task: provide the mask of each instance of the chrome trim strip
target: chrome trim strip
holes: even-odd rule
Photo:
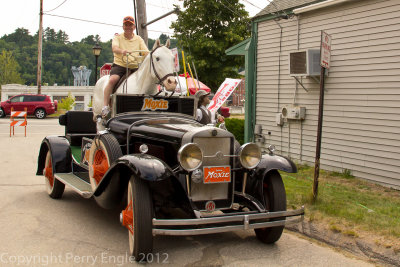
[[[169,235],[173,236],[192,235],[212,234],[217,233],[235,231],[242,230],[246,229],[244,225],[237,225],[233,226],[225,226],[209,228],[197,229],[187,229],[183,230],[167,229],[152,229],[153,235]],[[269,227],[281,226],[301,222],[303,219],[303,215],[299,218],[291,218],[284,220],[269,222],[250,224],[247,229],[253,229]]]
[[[247,215],[248,220],[262,219],[266,219],[282,217],[299,216],[304,214],[304,206],[301,208],[296,210],[273,212],[259,213],[255,214],[239,215],[229,216],[231,215],[224,216],[203,218],[197,219],[179,219],[175,220],[161,219],[153,219],[153,226],[176,226],[183,225],[181,226],[197,225],[201,225],[217,223],[238,222],[244,222]]]

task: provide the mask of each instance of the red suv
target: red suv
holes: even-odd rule
[[[24,111],[25,108],[27,108],[28,115],[35,115],[36,118],[41,119],[45,119],[46,115],[55,113],[57,109],[57,101],[52,102],[49,96],[45,95],[37,94],[22,94],[20,95],[16,95],[5,101],[1,102],[0,117],[3,117],[11,114],[11,107],[15,111]]]

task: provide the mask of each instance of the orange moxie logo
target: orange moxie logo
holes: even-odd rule
[[[160,110],[167,110],[168,108],[168,101],[163,99],[155,100],[152,98],[144,98],[144,102],[142,107],[141,110],[153,110],[151,111]]]
[[[230,182],[231,180],[231,176],[230,167],[228,166],[220,166],[218,167],[204,167],[204,183],[219,183]]]

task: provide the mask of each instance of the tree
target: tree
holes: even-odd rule
[[[57,35],[54,29],[49,27],[48,27],[44,30],[43,37],[44,35],[44,40],[54,42],[58,41],[57,40]]]
[[[56,38],[57,42],[61,43],[65,43],[64,44],[68,42],[69,38],[69,36],[63,31],[59,30],[56,35]]]
[[[13,56],[13,53],[10,51],[2,50],[1,54],[0,55],[0,85],[14,83],[20,83],[20,84],[24,83],[18,71],[19,67],[18,63],[17,62]]]
[[[185,10],[179,13],[177,21],[171,25],[175,32],[175,36],[178,41],[178,46],[185,51],[186,62],[194,62],[199,76],[202,81],[210,87],[216,90],[226,77],[238,77],[237,69],[244,65],[244,58],[235,56],[226,56],[225,50],[237,44],[250,36],[248,29],[249,20],[247,11],[245,11],[243,4],[239,3],[239,0],[232,0],[228,1],[222,0],[200,0],[196,1],[184,0],[184,5]]]

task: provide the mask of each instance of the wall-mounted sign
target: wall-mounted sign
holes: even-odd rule
[[[332,40],[331,36],[324,31],[321,31],[321,45],[320,52],[321,50],[320,57],[320,63],[321,67],[328,69],[330,68],[331,47],[331,40]]]

